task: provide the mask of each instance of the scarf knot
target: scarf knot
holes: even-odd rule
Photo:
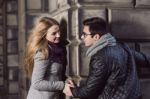
[[[48,44],[49,48],[49,56],[51,60],[51,61],[56,62],[62,64],[63,64],[65,60],[64,61],[65,57],[65,49],[59,44],[54,44],[50,43]]]

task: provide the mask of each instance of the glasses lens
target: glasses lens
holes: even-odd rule
[[[88,34],[84,32],[82,32],[82,34],[85,38],[87,35],[91,35],[92,34]]]
[[[84,36],[86,36],[86,33],[84,32],[81,34]]]

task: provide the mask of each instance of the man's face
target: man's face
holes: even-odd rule
[[[92,36],[89,30],[89,26],[85,25],[83,28],[83,32],[81,38],[83,41],[86,47],[87,46],[88,47],[92,45],[95,41],[94,37]]]

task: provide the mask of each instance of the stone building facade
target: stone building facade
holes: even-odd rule
[[[75,80],[75,82],[79,85],[83,84],[86,79],[88,72],[88,65],[89,59],[85,58],[85,54],[86,50],[83,45],[80,38],[81,34],[82,26],[82,21],[88,17],[97,16],[104,18],[108,22],[109,26],[109,30],[112,34],[112,35],[116,36],[118,40],[126,42],[131,48],[144,53],[150,55],[150,0],[0,0],[0,99],[25,99],[29,86],[29,80],[27,79],[23,69],[22,59],[23,51],[24,51],[26,42],[28,38],[28,33],[32,26],[35,18],[42,15],[48,15],[55,18],[61,23],[62,27],[62,33],[64,34],[64,38],[70,42],[67,46],[67,59],[68,57],[67,75]],[[137,68],[141,84],[141,88],[143,97],[143,99],[150,99],[150,94],[148,93],[150,90],[150,68],[143,66],[138,66]],[[69,99],[68,97],[65,99]]]

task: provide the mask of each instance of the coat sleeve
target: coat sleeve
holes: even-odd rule
[[[138,52],[134,50],[131,50],[132,55],[133,54],[135,61],[136,65],[139,67],[150,67],[150,56],[147,55],[141,52]],[[128,44],[122,43],[122,47],[126,50],[128,51],[131,49],[126,45]]]
[[[74,97],[83,98],[84,98],[87,99],[85,98],[91,99],[97,96],[99,95],[97,94],[100,94],[104,88],[104,84],[105,85],[108,78],[108,68],[105,64],[104,61],[104,57],[99,55],[99,57],[93,58],[91,61],[90,65],[90,69],[86,84],[84,86],[72,88],[71,90]]]
[[[47,68],[49,64],[47,63],[50,61],[43,59],[43,54],[41,52],[37,52],[35,56],[34,57],[34,65],[31,81],[31,85],[34,89],[42,91],[54,91],[63,90],[64,86],[64,82],[62,81],[49,81],[44,79],[44,76]]]
[[[149,67],[150,69],[150,56],[147,55],[141,52],[139,52],[132,50],[132,52],[134,56],[136,64],[138,67]]]

